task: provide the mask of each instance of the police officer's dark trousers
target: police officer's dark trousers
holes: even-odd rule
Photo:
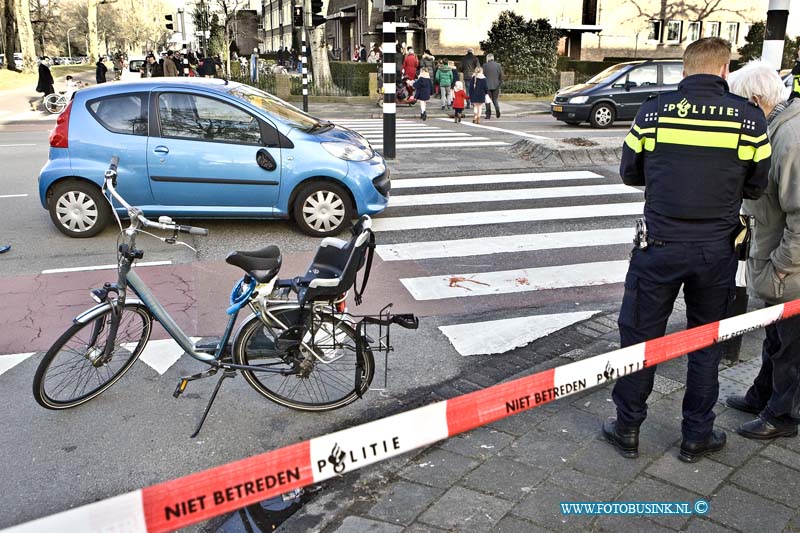
[[[761,417],[778,428],[790,428],[798,425],[800,421],[800,317],[793,317],[766,327],[766,337],[763,343],[762,354],[762,364],[759,374],[745,396],[748,404],[762,408]]]
[[[732,302],[737,262],[729,239],[710,242],[672,242],[651,245],[645,250],[634,249],[625,283],[625,291],[619,318],[621,346],[625,347],[663,336],[679,290],[683,285],[686,308],[687,327],[691,328],[724,318]],[[717,346],[689,353],[686,391],[684,395],[682,432],[685,439],[692,441],[702,441],[711,433],[715,416],[713,410],[719,394],[718,369],[721,352]],[[622,377],[615,385],[613,392],[619,424],[628,427],[639,427],[647,415],[647,400],[653,388],[656,366]]]

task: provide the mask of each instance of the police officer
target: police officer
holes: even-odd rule
[[[790,94],[789,100],[792,100],[800,95],[800,48],[797,54],[795,66],[793,68],[791,72],[792,78],[792,90]]]
[[[730,57],[730,43],[712,36],[691,43],[684,52],[684,78],[676,91],[653,97],[643,104],[625,141],[620,171],[624,184],[645,187],[644,225],[637,234],[637,246],[633,249],[618,323],[623,347],[663,336],[678,292],[683,285],[688,328],[724,319],[733,299],[737,260],[731,237],[737,232],[742,198],[757,199],[766,186],[771,152],[764,113],[754,104],[729,92],[727,82]],[[717,346],[690,353],[683,405],[682,441],[679,458],[690,463],[725,447],[726,433],[713,429],[715,404],[719,393],[718,366],[721,353]],[[603,424],[603,436],[627,458],[637,457],[639,428],[647,416],[647,399],[652,390],[656,368],[645,363],[644,370],[620,378],[612,392],[618,415]]]

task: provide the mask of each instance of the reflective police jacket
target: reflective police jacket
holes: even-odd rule
[[[645,216],[650,237],[664,241],[708,241],[726,238],[736,229],[742,198],[757,199],[766,186],[770,162],[771,149],[767,135],[767,123],[761,108],[729,92],[727,82],[719,76],[700,74],[687,77],[678,85],[678,90],[648,99],[642,106],[624,143],[620,172],[623,182],[628,185],[645,186]]]

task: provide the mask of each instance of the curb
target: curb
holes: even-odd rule
[[[515,143],[508,148],[509,152],[516,157],[529,161],[539,167],[566,167],[612,165],[619,164],[622,156],[622,146],[612,147],[602,145],[589,147],[577,147],[565,145],[557,140],[531,140],[525,139]]]

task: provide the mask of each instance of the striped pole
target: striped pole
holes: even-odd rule
[[[394,159],[396,155],[396,66],[395,62],[396,42],[395,12],[387,9],[383,14],[383,41],[382,45],[383,59],[383,87],[384,93],[383,108],[383,156],[387,159]]]
[[[302,83],[303,105],[303,111],[308,113],[308,79],[307,56],[307,50],[306,27],[301,27],[301,63]]]
[[[762,52],[762,60],[769,64],[776,70],[780,70],[781,68],[785,35],[789,12],[790,0],[769,0],[766,25],[765,30],[765,35]]]

